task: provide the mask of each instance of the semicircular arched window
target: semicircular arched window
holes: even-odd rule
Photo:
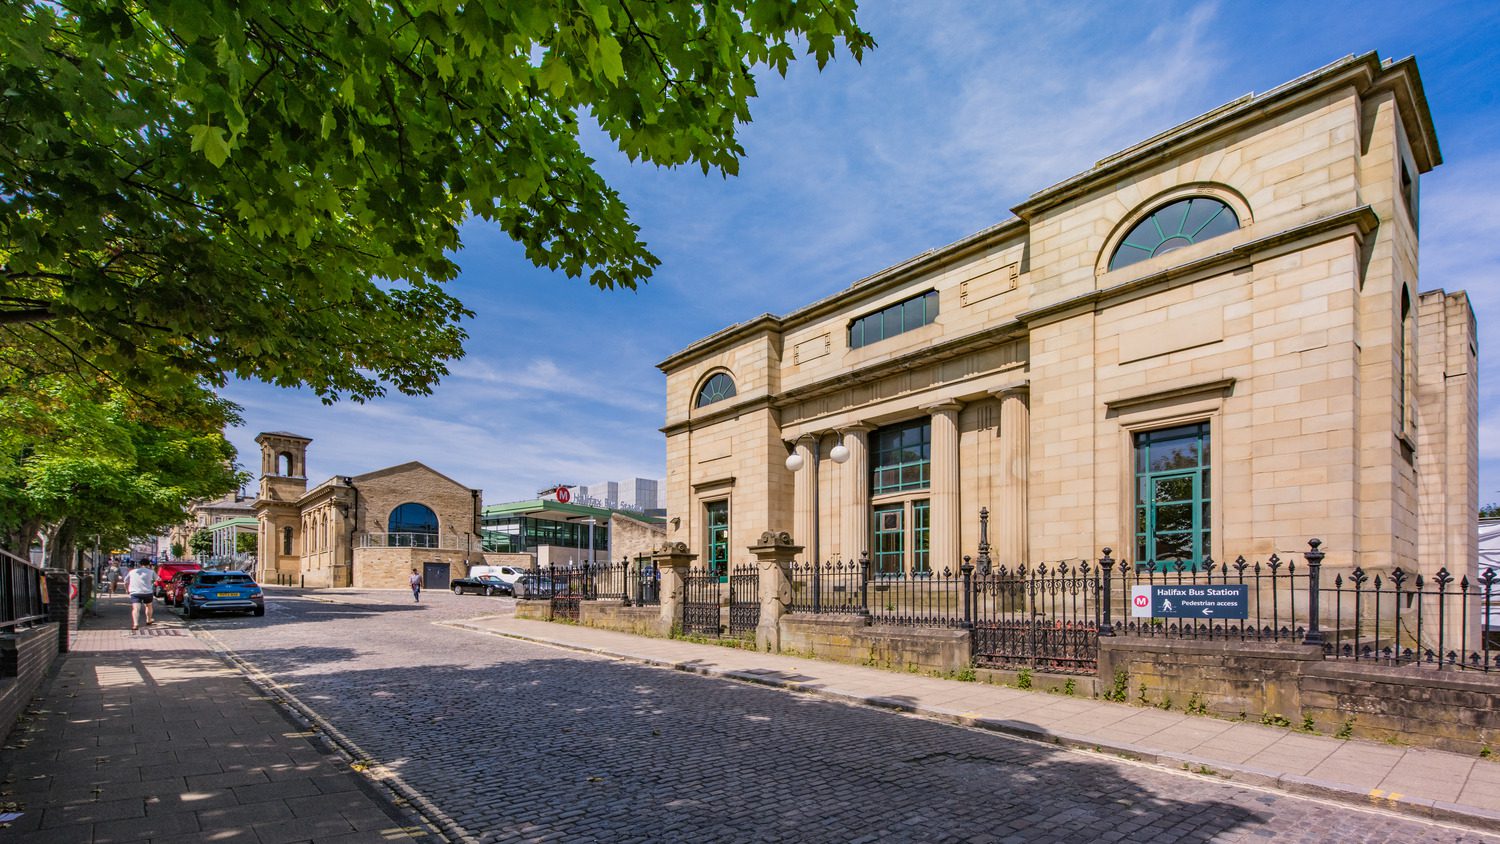
[[[1240,226],[1235,212],[1221,201],[1209,197],[1199,196],[1172,202],[1159,208],[1135,225],[1120,243],[1110,261],[1109,270],[1115,270],[1235,230]]]
[[[396,507],[392,512],[388,521],[388,544],[394,547],[436,547],[435,539],[439,528],[437,517],[431,509],[421,503],[409,502]]]
[[[695,404],[700,407],[735,396],[736,390],[733,380],[727,373],[721,372],[715,374],[706,381],[699,392]]]

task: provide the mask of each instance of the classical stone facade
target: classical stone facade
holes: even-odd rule
[[[1131,562],[1248,558],[1305,549],[1308,537],[1321,537],[1329,568],[1474,571],[1477,460],[1475,320],[1465,294],[1418,289],[1418,180],[1442,161],[1415,62],[1366,55],[1340,61],[1265,93],[1242,98],[1098,162],[1092,169],[1033,195],[1005,222],[887,269],[783,317],[764,315],[705,338],[665,360],[668,535],[712,565],[742,561],[761,530],[790,528],[806,557],[850,559],[869,551],[878,573],[954,567],[978,546],[979,510],[990,508],[997,564],[1092,558],[1107,546]]]
[[[417,570],[429,587],[445,588],[449,579],[466,575],[469,564],[482,562],[479,536],[480,490],[468,488],[416,461],[355,476],[335,476],[308,490],[305,469],[307,438],[282,432],[260,434],[256,440],[262,447],[262,475],[255,510],[260,526],[258,541],[262,563],[261,578],[267,582],[322,587],[405,588],[411,571]]]

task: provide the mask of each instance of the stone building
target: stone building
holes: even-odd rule
[[[308,490],[305,459],[310,439],[285,432],[260,433],[256,439],[262,450],[260,493],[253,505],[259,525],[260,574],[265,582],[324,587],[403,588],[412,570],[418,570],[428,588],[446,588],[450,579],[467,573],[469,562],[480,562],[479,517],[482,494],[414,461],[355,476],[335,476]]]
[[[711,567],[739,561],[764,529],[789,529],[814,559],[850,558],[868,550],[877,574],[954,567],[977,547],[980,508],[989,508],[996,563],[1095,558],[1106,545],[1128,562],[1223,560],[1305,550],[1310,536],[1323,539],[1329,567],[1475,570],[1477,483],[1475,322],[1466,294],[1420,289],[1418,274],[1418,185],[1442,160],[1415,61],[1365,55],[1344,59],[1265,93],[1241,98],[1097,162],[1091,169],[1030,196],[1005,222],[877,273],[784,316],[763,315],[720,331],[665,359],[668,540],[684,542]]]
[[[158,552],[169,555],[172,547],[177,544],[182,548],[184,557],[193,556],[190,547],[192,536],[200,529],[214,531],[215,527],[227,522],[254,517],[254,503],[241,489],[216,499],[194,502],[189,509],[189,520],[183,524],[171,528],[165,538],[165,547]],[[220,556],[218,541],[216,537],[215,556]]]

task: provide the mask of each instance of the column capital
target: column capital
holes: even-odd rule
[[[1024,394],[1029,393],[1029,380],[1024,380],[1019,382],[1006,385],[996,388],[987,391],[990,396],[997,398],[1003,398],[1010,395]]]
[[[963,408],[964,404],[957,400],[951,399],[919,406],[921,409],[930,413],[936,413],[946,411],[951,411],[955,412],[959,411]]]
[[[873,430],[877,427],[873,424],[862,422],[858,422],[839,426],[836,430],[839,434],[848,433],[855,433],[868,432]]]

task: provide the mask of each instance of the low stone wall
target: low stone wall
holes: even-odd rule
[[[1101,639],[1098,688],[1112,689],[1117,672],[1123,672],[1128,700],[1181,710],[1198,703],[1212,714],[1314,729],[1322,733],[1390,741],[1466,753],[1500,747],[1500,676],[1419,669],[1397,669],[1324,659],[1319,647],[1288,643],[1207,642],[1117,637]]]
[[[516,600],[514,616],[519,619],[546,621],[552,620],[549,600]]]
[[[1107,689],[1112,686],[1117,670],[1128,675],[1128,697],[1138,701],[1143,693],[1149,703],[1181,709],[1196,695],[1213,715],[1259,719],[1263,716],[1279,716],[1299,725],[1302,717],[1298,681],[1304,664],[1322,662],[1319,648],[1288,643],[1270,643],[1178,640],[1121,636],[1100,638],[1098,684]]]
[[[587,626],[647,636],[663,637],[669,635],[670,629],[662,624],[660,606],[625,607],[618,601],[585,601],[580,603],[580,624]]]
[[[1371,739],[1400,741],[1459,752],[1476,753],[1484,747],[1500,751],[1500,677],[1423,669],[1387,669],[1337,661],[1325,661],[1304,667],[1300,683],[1302,712],[1322,731],[1335,732],[1350,723],[1352,735]]]
[[[780,623],[782,650],[821,659],[874,666],[896,670],[946,674],[955,673],[970,667],[970,643],[968,630],[870,625],[866,617],[857,615],[807,614],[784,615]]]
[[[425,574],[424,562],[445,563],[449,564],[450,580],[467,574],[464,551],[422,548],[389,547],[384,548],[357,548],[354,553],[351,585],[356,588],[408,588],[411,571]],[[310,587],[330,585],[326,583],[314,583],[310,573],[306,585]]]
[[[8,736],[17,719],[38,690],[49,668],[59,653],[60,635],[57,623],[48,623],[15,633],[0,634],[0,742]]]

